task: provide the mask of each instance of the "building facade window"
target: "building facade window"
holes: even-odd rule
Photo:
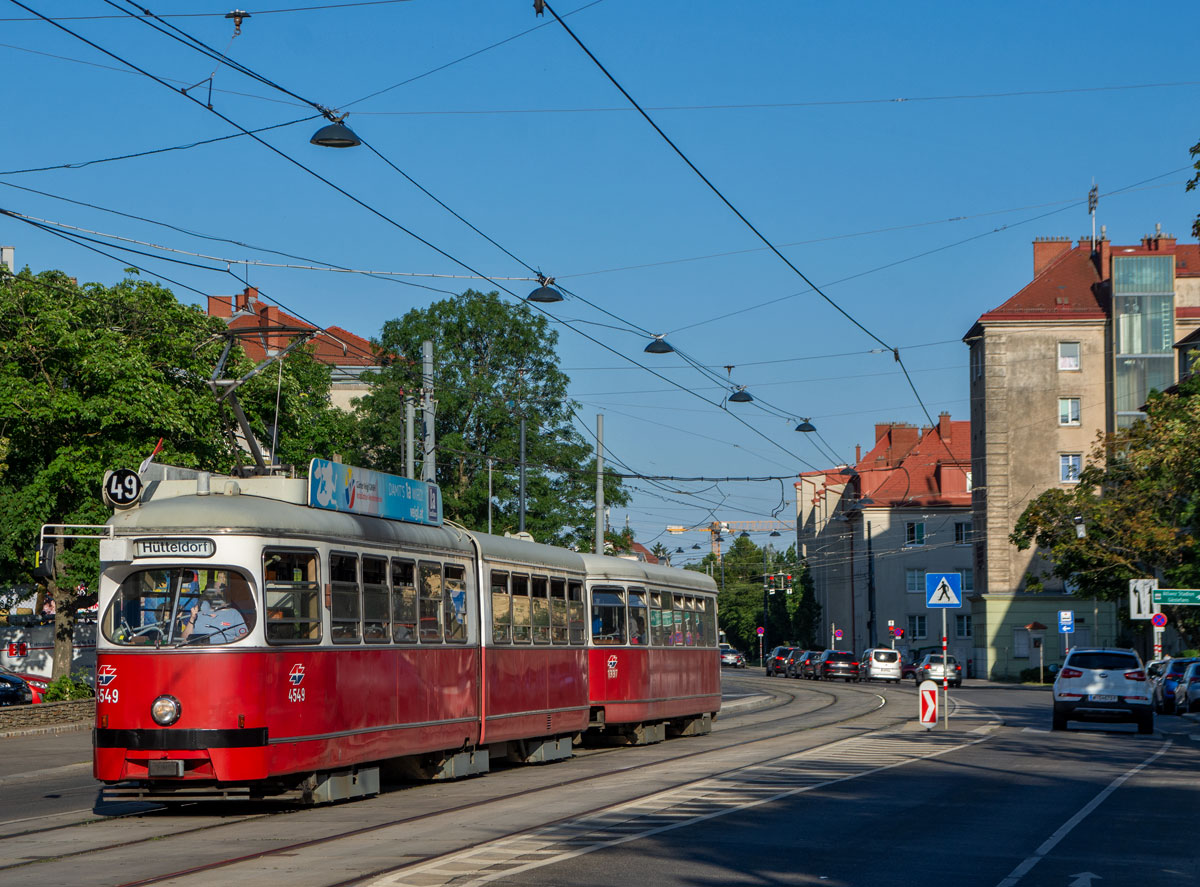
[[[906,529],[905,544],[908,546],[921,546],[925,544],[925,529],[924,522],[906,522]]]
[[[974,591],[973,580],[973,569],[969,567],[964,567],[960,569],[961,579],[961,587],[964,594],[970,593]]]
[[[1081,423],[1081,415],[1080,398],[1076,397],[1064,397],[1058,399],[1059,407],[1059,426],[1079,426]]]
[[[1028,659],[1030,656],[1030,634],[1028,630],[1023,627],[1014,626],[1012,630],[1013,648],[1013,658],[1018,659]]]
[[[908,615],[908,637],[915,639],[922,639],[927,637],[927,617],[924,615]]]
[[[1082,466],[1082,454],[1060,454],[1060,481],[1063,483],[1077,483],[1078,481]]]
[[[1170,256],[1124,256],[1112,258],[1112,284],[1115,375],[1112,386],[1117,428],[1126,428],[1145,415],[1139,411],[1151,390],[1163,390],[1175,382],[1174,325],[1174,259]]]
[[[1061,371],[1076,371],[1080,370],[1080,342],[1060,342],[1058,345],[1058,369]]]
[[[956,631],[957,638],[968,638],[972,637],[972,623],[970,614],[956,615],[955,619]]]
[[[973,529],[973,522],[955,522],[955,545],[961,545],[972,544],[974,540]]]
[[[925,571],[921,568],[906,568],[906,591],[910,593],[924,593],[925,589],[924,574]]]

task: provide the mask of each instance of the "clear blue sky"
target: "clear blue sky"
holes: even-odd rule
[[[1200,139],[1193,3],[1125,4],[820,4],[782,0],[742,3],[707,0],[557,0],[553,7],[680,148],[796,266],[878,338],[899,349],[930,412],[968,419],[965,332],[976,318],[1029,282],[1034,237],[1088,234],[1087,193],[1094,179],[1100,190],[1098,220],[1116,243],[1135,242],[1156,225],[1188,241],[1200,196],[1184,192],[1190,147]],[[588,427],[604,412],[606,443],[623,463],[647,475],[785,476],[834,462],[793,426],[809,416],[841,462],[872,443],[874,422],[926,421],[890,354],[814,294],[701,183],[551,17],[535,18],[530,0],[417,0],[276,13],[254,8],[235,39],[225,3],[177,0],[151,6],[172,24],[302,97],[351,113],[348,122],[399,168],[515,255],[619,319],[573,299],[549,309],[560,320],[560,356]],[[236,130],[204,109],[8,2],[0,2],[0,61],[9,129],[0,152],[0,181],[173,224],[182,228],[360,269],[454,275],[463,269],[248,138],[80,168],[14,173],[220,137]],[[336,151],[308,145],[315,122],[264,133],[266,140],[425,239],[491,277],[528,277],[526,269],[464,226],[364,148]],[[267,295],[317,323],[377,336],[382,323],[445,293],[354,275],[234,266]],[[786,495],[785,519],[795,514],[791,483],[638,483],[628,519],[639,540],[651,545],[666,525],[769,518]],[[95,43],[178,86],[206,80],[216,63],[98,0],[25,0]],[[0,208],[229,260],[290,261],[0,185]],[[113,261],[11,219],[0,219],[0,243],[16,245],[18,264],[111,283],[130,260]],[[222,65],[214,77],[213,107],[249,129],[281,123],[313,113],[284,94]],[[630,329],[656,333],[741,386],[789,419],[751,405],[718,406],[729,392],[674,356],[643,355],[647,337]],[[142,260],[150,270],[214,295],[241,288],[231,275],[169,264],[158,257]],[[488,286],[476,280],[418,280],[444,291]],[[703,535],[661,538],[688,550]],[[678,388],[612,352],[665,374]],[[530,283],[506,284],[523,296]]]

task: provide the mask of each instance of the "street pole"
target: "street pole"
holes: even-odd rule
[[[493,529],[493,516],[492,512],[493,506],[493,459],[489,457],[488,460],[488,533],[492,535]]]
[[[870,521],[866,521],[867,552],[868,564],[868,608],[869,612],[868,627],[868,641],[871,648],[875,647],[877,643],[876,593],[871,526]]]
[[[526,502],[526,420],[523,414],[520,420],[520,456],[519,479],[519,532],[525,532]]]
[[[406,430],[405,453],[405,475],[410,479],[416,479],[415,468],[415,403],[413,397],[405,397],[405,418]]]
[[[603,414],[597,414],[596,476],[595,531],[595,552],[599,555],[605,554],[604,545],[604,510],[603,459]]]
[[[436,483],[435,404],[433,394],[433,341],[427,340],[422,342],[423,364],[423,403],[424,437],[422,468],[422,480],[431,483]]]
[[[763,642],[762,638],[765,638],[765,634],[768,624],[768,589],[767,566],[767,557],[765,547],[763,553],[763,620],[762,624],[764,631],[764,635],[760,637],[760,649]]]
[[[945,711],[944,718],[945,729],[949,730],[948,721],[948,712],[949,708],[948,691],[948,666],[947,643],[947,611],[945,607],[942,608],[942,632],[943,698]]]

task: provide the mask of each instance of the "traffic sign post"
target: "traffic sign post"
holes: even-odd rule
[[[961,573],[932,573],[926,572],[926,585],[927,608],[937,608],[942,610],[942,652],[943,692],[945,704],[944,725],[948,730],[948,666],[947,623],[946,610],[950,608],[962,608]]]
[[[1065,635],[1069,635],[1074,633],[1074,614],[1073,610],[1060,610],[1058,612],[1059,632]],[[1066,648],[1069,651],[1071,647],[1070,638],[1064,638]]]

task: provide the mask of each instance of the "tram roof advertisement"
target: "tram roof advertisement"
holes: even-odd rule
[[[430,526],[442,526],[441,490],[434,484],[317,458],[310,462],[308,503],[310,507],[367,515]]]

